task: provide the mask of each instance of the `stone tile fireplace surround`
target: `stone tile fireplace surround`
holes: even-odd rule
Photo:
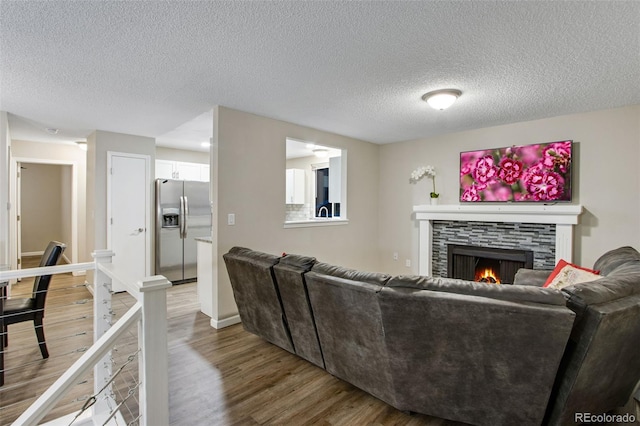
[[[474,244],[473,235],[463,235],[463,231],[455,231],[456,229],[473,228],[491,229],[491,232],[505,233],[505,236],[496,234],[495,241],[491,246],[509,248],[513,246],[514,235],[512,229],[523,230],[527,233],[541,235],[539,242],[533,242],[539,246],[533,267],[552,268],[561,258],[572,262],[573,246],[573,230],[583,209],[581,205],[560,204],[556,205],[519,205],[507,204],[491,205],[463,204],[459,205],[424,205],[414,206],[415,219],[419,225],[419,275],[446,276],[446,266],[443,275],[442,266],[438,259],[446,258],[446,252],[440,254],[442,242],[433,240],[434,227],[439,227],[436,232],[440,233],[443,224],[446,228],[447,223],[454,223],[446,232],[459,232],[460,238],[454,235],[451,242],[457,243],[466,238],[469,244]],[[478,246],[489,246],[485,241],[479,241]],[[553,243],[553,250],[543,245]],[[550,233],[555,234],[554,238]]]

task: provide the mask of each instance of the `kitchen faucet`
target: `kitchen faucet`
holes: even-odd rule
[[[321,213],[324,208],[326,215],[326,216],[323,216],[329,218],[328,217],[328,208],[326,206],[322,206],[322,207],[318,209],[318,217],[323,217],[321,214]]]

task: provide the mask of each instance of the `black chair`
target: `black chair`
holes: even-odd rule
[[[35,276],[33,290],[32,298],[14,298],[5,300],[4,309],[4,324],[2,332],[4,337],[4,346],[8,346],[8,334],[7,329],[9,325],[27,321],[33,321],[36,334],[42,356],[45,359],[49,357],[48,351],[46,345],[43,326],[43,320],[45,309],[45,303],[48,290],[51,279],[51,275]],[[56,265],[66,247],[65,244],[55,241],[51,241],[48,245],[41,259],[39,266],[43,267]]]

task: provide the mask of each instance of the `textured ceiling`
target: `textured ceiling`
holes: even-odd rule
[[[157,1],[45,2],[0,0],[0,110],[9,112],[13,138],[73,140],[85,137],[95,129],[153,137],[166,146],[195,146],[211,136],[211,121],[202,118],[215,104],[379,143],[388,143],[489,126],[640,103],[640,1],[574,2],[459,2],[259,1]],[[461,89],[464,95],[448,111],[433,111],[420,98],[424,92],[446,87]],[[55,137],[42,132],[47,126],[61,129]]]

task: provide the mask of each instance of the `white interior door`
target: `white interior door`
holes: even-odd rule
[[[107,230],[108,248],[114,252],[113,263],[123,268],[129,277],[137,280],[149,275],[149,259],[150,243],[149,220],[150,187],[149,176],[149,157],[130,154],[108,152],[109,169],[108,180],[108,217]],[[125,289],[114,286],[113,291],[121,291]]]

